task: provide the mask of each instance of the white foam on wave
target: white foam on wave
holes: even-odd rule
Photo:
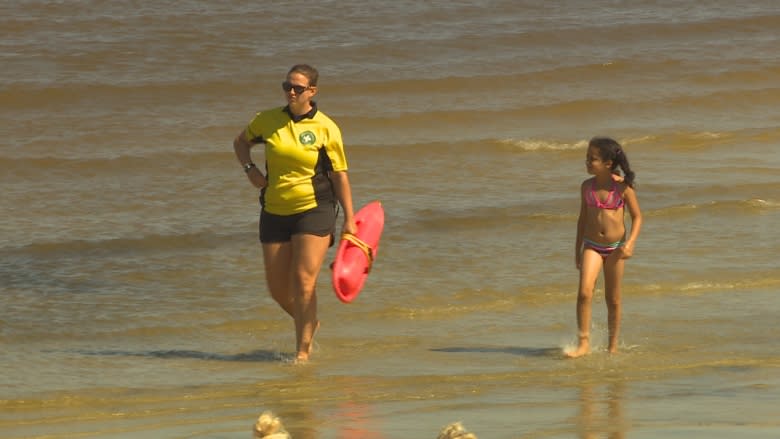
[[[502,139],[498,142],[503,145],[507,145],[524,151],[576,151],[583,150],[588,146],[588,141],[582,140],[571,143],[567,142],[558,142],[541,140],[521,139]]]

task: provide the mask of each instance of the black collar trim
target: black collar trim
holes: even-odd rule
[[[283,109],[288,115],[292,121],[296,123],[308,118],[312,120],[318,111],[316,102],[312,101],[311,104],[312,107],[310,111],[301,115],[293,115],[290,110],[289,105],[284,107]]]

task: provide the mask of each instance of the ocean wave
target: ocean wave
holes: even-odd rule
[[[570,143],[554,141],[525,139],[502,139],[497,142],[502,145],[506,145],[515,150],[522,151],[583,151],[587,149],[588,141],[584,140],[575,141]]]
[[[734,280],[724,281],[703,280],[688,282],[678,286],[675,290],[688,294],[695,294],[718,291],[729,290],[749,291],[756,289],[770,288],[780,286],[780,279],[776,275],[768,274],[764,274],[757,276],[751,276]]]
[[[106,100],[121,102],[128,105],[155,103],[188,94],[192,95],[205,87],[216,93],[223,92],[228,93],[229,83],[199,83],[195,81],[180,81],[167,84],[157,84],[148,82],[142,82],[135,85],[60,83],[13,84],[0,90],[0,97],[12,108],[18,111],[38,108],[67,107],[74,105],[84,105],[93,102],[100,102],[104,107]]]
[[[748,292],[763,289],[772,289],[780,286],[780,272],[774,271],[759,271],[755,272],[738,272],[734,273],[716,272],[706,274],[699,278],[694,274],[690,273],[680,280],[642,283],[635,283],[629,278],[624,288],[631,291],[631,295],[637,297],[670,296],[688,295],[693,296],[726,291]],[[563,297],[564,301],[570,296],[560,293],[556,297]],[[604,286],[598,286],[597,293],[601,295]]]
[[[213,167],[215,163],[226,163],[235,164],[235,157],[231,147],[227,146],[214,147],[210,144],[179,146],[174,149],[163,149],[152,139],[147,139],[133,148],[109,148],[85,150],[52,149],[43,154],[24,153],[14,149],[0,150],[0,166],[16,174],[34,174],[44,170],[55,172],[84,171],[87,175],[102,172],[146,170],[151,164],[153,168],[188,168]],[[410,115],[391,119],[375,117],[361,119],[362,129],[375,125],[385,130],[396,124],[399,130],[410,133],[404,138],[398,137],[386,140],[349,142],[344,146],[348,154],[372,156],[376,154],[406,155],[468,153],[493,154],[522,153],[585,153],[589,137],[572,139],[543,137],[499,136],[497,130],[491,131],[487,137],[484,131],[469,137],[459,136],[448,140],[426,139],[403,126],[406,122],[415,123],[419,115]],[[627,148],[648,149],[667,152],[690,151],[699,151],[721,146],[739,146],[747,144],[769,145],[780,142],[780,127],[716,131],[697,130],[654,133],[623,133],[615,138]],[[428,117],[445,119],[446,112]],[[609,133],[592,133],[598,135]]]
[[[28,177],[38,175],[42,172],[46,172],[47,176],[62,174],[83,177],[102,175],[147,174],[154,170],[166,172],[172,169],[192,169],[211,168],[221,163],[239,168],[232,149],[200,151],[175,151],[165,152],[151,148],[133,151],[111,150],[91,154],[75,152],[64,152],[52,151],[50,155],[27,157],[16,157],[0,153],[0,166],[7,170],[9,176],[20,177]]]
[[[740,146],[749,143],[770,144],[780,141],[780,128],[774,127],[766,127],[768,128],[727,131],[688,131],[666,132],[658,134],[643,134],[616,136],[616,140],[628,148],[648,149],[672,152],[685,151],[698,151],[726,145]],[[583,153],[587,149],[588,139],[580,139],[569,141],[563,141],[548,139],[538,139],[506,138],[497,140],[498,145],[507,145],[512,150],[520,152],[532,151],[573,152]]]
[[[488,229],[501,226],[512,227],[527,227],[555,223],[576,221],[577,212],[566,213],[550,212],[535,212],[532,202],[529,206],[516,204],[498,207],[492,206],[483,206],[465,209],[447,210],[422,209],[412,216],[413,220],[409,222],[409,227],[434,230],[444,233],[449,233],[455,230]]]
[[[539,212],[533,202],[527,205],[517,204],[498,207],[492,206],[484,206],[462,209],[422,209],[418,210],[404,226],[414,229],[433,230],[445,233],[450,233],[455,230],[473,230],[500,227],[527,228],[576,222],[578,210],[565,211],[571,202],[557,206],[559,211]],[[780,209],[780,201],[758,198],[751,198],[742,200],[713,201],[701,203],[690,203],[652,208],[646,208],[642,211],[645,217],[661,217],[676,218],[702,214],[713,214],[721,212],[731,212],[741,215],[758,215]]]
[[[623,124],[631,128],[640,120],[656,121],[652,125],[661,125],[664,131],[675,129],[678,121],[696,114],[698,119],[715,121],[729,131],[742,130],[746,125],[731,128],[725,123],[732,119],[724,119],[724,115],[738,110],[742,117],[774,108],[780,100],[780,88],[766,87],[754,90],[739,89],[694,91],[662,97],[653,96],[633,97],[629,99],[588,96],[567,96],[558,100],[550,99],[525,102],[506,102],[486,108],[476,108],[472,105],[442,105],[435,107],[415,107],[413,111],[375,111],[365,114],[353,113],[339,117],[346,132],[398,133],[385,141],[392,143],[417,138],[437,140],[451,139],[455,133],[457,138],[467,138],[480,135],[484,137],[484,132],[536,132],[542,128],[544,134],[558,125],[571,127],[573,123],[583,125],[602,124],[604,119],[613,119],[615,124]]]
[[[657,35],[659,40],[688,41],[704,38],[715,43],[721,42],[717,39],[723,35],[735,36],[754,32],[758,29],[775,29],[780,23],[780,15],[767,13],[766,9],[760,9],[754,12],[761,15],[749,15],[737,17],[706,16],[685,14],[663,17],[655,17],[649,16],[632,20],[616,20],[615,24],[607,25],[600,23],[581,25],[573,23],[564,23],[560,25],[540,26],[520,32],[508,30],[502,34],[491,34],[489,43],[498,46],[512,46],[521,45],[534,47],[560,44],[560,41],[575,41],[583,45],[599,46],[607,42],[618,41],[638,47],[647,41],[646,35]]]
[[[672,152],[692,150],[693,151],[704,150],[725,145],[739,145],[756,142],[762,144],[774,143],[780,141],[780,128],[771,127],[763,129],[740,130],[734,131],[683,131],[658,134],[633,135],[615,136],[617,140],[625,147],[629,148],[648,149]],[[504,138],[502,139],[486,139],[485,144],[494,146],[495,151],[534,152],[572,152],[583,153],[587,148],[589,139],[577,139],[569,141],[550,139]],[[770,171],[776,172],[773,167]]]
[[[780,209],[780,202],[773,200],[769,200],[758,198],[749,198],[751,199],[733,200],[713,201],[702,203],[688,203],[670,206],[657,209],[649,209],[644,211],[644,216],[665,217],[680,217],[703,213],[714,213],[728,211],[737,212],[741,214],[758,214],[769,211]]]
[[[362,92],[360,96],[363,101],[366,95],[380,98],[386,96],[395,98],[406,95],[417,97],[423,94],[429,97],[442,95],[451,96],[461,96],[465,90],[470,95],[478,97],[496,92],[496,84],[516,84],[517,89],[532,92],[544,86],[548,87],[558,85],[565,86],[570,92],[577,84],[571,84],[571,78],[577,78],[582,81],[589,79],[603,79],[605,74],[625,76],[632,76],[653,71],[664,72],[681,68],[684,62],[679,60],[642,60],[619,59],[612,61],[566,65],[544,66],[523,71],[514,71],[510,73],[502,73],[494,71],[481,72],[478,74],[448,75],[441,77],[400,78],[376,80],[363,77],[344,79],[337,78],[329,82],[327,92],[335,96],[336,100],[346,99],[354,95],[354,89],[357,82]],[[765,74],[766,67],[756,65],[757,77],[767,76],[772,70]],[[492,97],[490,102],[494,102],[496,98]]]
[[[635,102],[638,98],[652,102],[688,96],[694,97],[724,90],[770,90],[777,85],[774,80],[780,68],[746,59],[739,62],[739,68],[713,72],[709,62],[691,60],[630,58],[614,58],[605,62],[588,62],[550,66],[544,65],[510,73],[499,73],[501,69],[484,72],[436,77],[375,79],[357,78],[337,78],[329,82],[326,88],[330,101],[337,105],[355,106],[355,111],[373,108],[372,113],[382,114],[389,108],[393,109],[427,107],[419,101],[419,96],[425,95],[432,108],[460,103],[470,107],[486,103],[508,108],[524,104],[530,107],[544,102],[553,104],[584,99],[598,99],[605,95],[604,88],[611,88],[610,97]],[[670,71],[678,72],[664,90],[642,88],[643,83],[663,75],[667,77]],[[506,84],[509,94],[495,96],[497,84]],[[358,97],[353,93],[357,83],[362,91]],[[251,87],[253,83],[246,83],[244,87]],[[491,96],[489,101],[485,101],[484,96]],[[619,83],[613,80],[620,77]],[[572,84],[572,78],[578,79]]]
[[[0,256],[27,257],[39,258],[48,257],[70,257],[76,255],[84,257],[101,257],[125,254],[135,254],[149,252],[174,252],[185,250],[218,248],[236,242],[245,242],[249,235],[253,236],[254,230],[238,233],[218,233],[205,231],[174,235],[151,234],[138,238],[111,238],[92,240],[74,240],[55,242],[41,242],[15,247],[0,248]]]

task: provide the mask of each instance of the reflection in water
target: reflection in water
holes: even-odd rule
[[[316,377],[312,368],[303,366],[292,366],[288,368],[289,376],[283,385],[274,385],[263,388],[258,394],[259,399],[258,406],[270,411],[278,417],[284,428],[293,439],[320,439],[319,431],[323,420],[315,414],[317,410],[316,405],[319,391],[315,385]]]
[[[341,439],[384,439],[384,436],[377,430],[376,426],[372,425],[376,417],[369,414],[371,409],[369,405],[353,401],[348,401],[339,405],[338,410],[335,414],[336,418],[339,419],[340,428],[338,437]]]
[[[298,407],[294,408],[280,410],[277,414],[280,418],[286,430],[292,438],[299,439],[319,439],[317,428],[318,424],[313,412],[306,404],[300,404]]]
[[[606,394],[599,398],[597,388],[592,384],[582,385],[580,393],[581,408],[578,419],[578,430],[580,438],[589,439],[604,437],[611,439],[623,439],[630,428],[623,415],[622,405],[625,392],[625,382],[615,382],[606,385]]]
[[[335,437],[339,439],[385,439],[377,423],[378,416],[373,411],[373,406],[362,401],[364,383],[349,377],[342,379],[329,381],[327,386],[323,387],[320,382],[320,377],[315,373],[316,369],[307,366],[300,367],[294,366],[290,368],[289,385],[283,386],[286,392],[272,395],[263,395],[263,406],[279,418],[284,428],[293,439],[319,439],[329,436],[335,429]],[[322,408],[324,400],[334,403],[326,409]],[[323,399],[323,394],[328,396]]]

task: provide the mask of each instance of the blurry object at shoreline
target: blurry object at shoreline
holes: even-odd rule
[[[253,437],[256,439],[291,439],[291,437],[282,424],[281,420],[270,412],[263,412],[259,417],[256,422],[253,429]]]
[[[467,431],[460,422],[454,422],[445,427],[438,435],[437,439],[478,439],[476,435]]]

